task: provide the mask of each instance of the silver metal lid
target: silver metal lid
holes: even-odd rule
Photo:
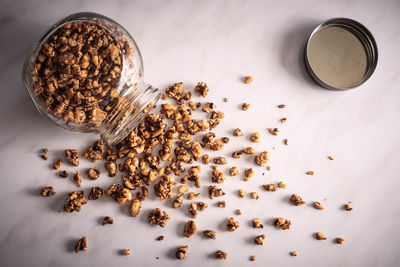
[[[358,22],[347,18],[334,18],[325,21],[318,25],[310,35],[307,41],[304,52],[306,67],[310,75],[318,84],[327,89],[340,90],[345,90],[357,87],[369,79],[376,67],[378,59],[378,49],[374,38],[367,28]]]

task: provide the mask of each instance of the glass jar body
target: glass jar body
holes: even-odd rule
[[[134,40],[122,26],[107,17],[93,13],[76,13],[61,20],[51,27],[33,47],[23,67],[23,80],[26,88],[40,113],[58,126],[68,130],[80,132],[99,132],[103,139],[109,144],[115,144],[122,140],[132,129],[136,127],[149,110],[154,106],[160,95],[157,89],[145,84],[143,78],[143,67],[141,54]]]

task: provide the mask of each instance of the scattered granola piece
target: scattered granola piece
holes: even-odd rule
[[[73,149],[69,149],[65,151],[65,154],[67,159],[72,165],[77,166],[79,165],[79,154],[77,150]]]
[[[211,161],[211,157],[207,154],[205,154],[202,156],[202,160],[203,164],[207,164],[206,165]]]
[[[246,154],[255,154],[255,149],[251,147],[246,147],[247,148],[243,149],[243,152]]]
[[[92,187],[89,193],[89,200],[96,200],[100,199],[103,195],[103,189],[100,187]]]
[[[264,151],[262,152],[257,155],[256,155],[254,159],[256,163],[260,166],[264,166],[268,161],[269,159],[269,155],[267,151]]]
[[[45,197],[49,197],[54,195],[57,193],[54,190],[54,186],[50,186],[42,188],[41,193],[42,196]]]
[[[286,105],[282,104],[278,105],[278,108],[285,108]]]
[[[241,214],[242,216],[242,213],[240,209],[237,209],[236,211],[236,215],[240,216]]]
[[[78,253],[80,251],[86,251],[87,249],[87,240],[86,236],[83,236],[77,243],[75,248],[75,252]]]
[[[242,198],[245,198],[247,195],[247,191],[242,189],[239,189],[238,194],[239,192],[239,196]]]
[[[295,205],[297,206],[301,206],[302,205],[306,203],[301,199],[301,197],[299,195],[295,194],[294,193],[291,197],[290,201]]]
[[[164,236],[162,235],[160,236],[155,240],[161,241],[164,240]]]
[[[182,185],[178,187],[178,192],[179,194],[183,194],[187,192],[189,190],[188,186],[184,185]]]
[[[275,136],[277,136],[279,132],[278,128],[268,128],[269,133]]]
[[[218,207],[221,208],[225,208],[226,206],[226,205],[225,201],[219,201],[217,204]]]
[[[281,118],[280,121],[282,123],[286,123],[287,119],[288,118]]]
[[[217,167],[217,166],[212,167],[214,168],[211,179],[212,181],[212,182],[221,184],[222,183],[225,181],[226,177],[226,175],[222,172],[219,171]]]
[[[216,239],[216,232],[211,230],[207,230],[203,231],[204,236],[205,236],[211,239]]]
[[[130,249],[124,249],[121,251],[121,255],[125,256],[129,256],[131,253]]]
[[[265,235],[265,234],[261,235],[260,235],[256,237],[255,242],[257,245],[261,245],[262,246],[264,245]]]
[[[192,215],[194,219],[195,218],[197,217],[197,210],[202,211],[203,211],[209,206],[206,203],[202,202],[193,202],[189,207],[189,211]]]
[[[65,170],[64,170],[60,172],[59,175],[59,176],[63,178],[67,178],[69,175],[69,173]]]
[[[227,228],[229,232],[232,232],[236,230],[239,226],[239,222],[234,220],[234,219],[235,218],[231,217],[228,222],[227,224]]]
[[[54,169],[57,170],[61,167],[62,161],[61,159],[57,159],[53,166]]]
[[[309,175],[314,175],[314,171],[307,171],[306,174]]]
[[[116,162],[112,160],[108,160],[107,162],[106,160],[105,166],[107,170],[110,177],[114,177],[116,174],[117,170],[117,166]]]
[[[184,236],[188,238],[189,238],[195,234],[197,230],[196,222],[192,220],[189,220],[186,224],[184,228]]]
[[[234,151],[232,154],[232,158],[240,158],[243,153],[243,151],[241,150],[237,150],[239,151]]]
[[[271,170],[271,166],[267,166],[266,168],[269,172]]]
[[[221,260],[223,259],[227,259],[228,254],[222,250],[218,250],[216,253],[216,258]]]
[[[175,199],[172,204],[173,208],[179,208],[181,205],[183,201],[183,194],[179,194]]]
[[[260,219],[258,218],[256,218],[252,220],[252,224],[254,228],[263,228],[263,224],[262,226]]]
[[[194,90],[197,94],[203,97],[206,97],[209,91],[209,89],[206,83],[204,82],[199,82],[196,86]]]
[[[229,171],[231,176],[236,176],[240,174],[240,173],[237,167],[235,166],[229,169],[231,170]]]
[[[224,98],[224,100],[223,98],[224,102],[228,102],[228,98]]]
[[[208,113],[212,112],[215,107],[216,109],[216,105],[210,102],[206,102],[203,107],[202,110],[204,112]]]
[[[186,256],[186,252],[188,248],[187,244],[186,246],[182,246],[178,247],[176,254],[176,257],[179,259],[184,259]]]
[[[67,197],[67,202],[64,206],[64,212],[68,212],[70,213],[75,211],[79,212],[81,209],[81,207],[87,203],[87,199],[85,198],[83,194],[85,192],[81,191],[79,191],[77,192],[75,191],[70,193],[68,199]]]
[[[298,256],[298,253],[295,251],[291,251],[290,254],[292,256]]]
[[[252,177],[255,175],[255,171],[251,168],[247,169],[246,168],[244,175],[245,175],[244,180],[247,181]]]
[[[219,157],[215,157],[213,160],[214,163],[219,165],[223,165],[227,163],[226,159],[227,158],[223,157],[217,156]]]
[[[110,196],[121,205],[124,204],[124,203],[132,200],[132,194],[130,190],[126,188],[125,188],[120,184],[113,184],[104,192],[106,196]]]
[[[225,195],[225,194],[222,190],[221,188],[217,188],[216,186],[209,186],[208,189],[210,198],[213,199],[215,197],[219,197]]]
[[[336,241],[335,239],[336,243],[341,244],[343,244],[345,241],[346,240],[340,237],[338,237],[337,239],[336,237]]]
[[[233,133],[234,136],[243,136],[244,135],[242,131],[238,128],[236,128]]]
[[[251,198],[255,199],[259,199],[260,197],[260,195],[256,192],[251,192],[250,194]]]
[[[49,150],[47,149],[49,148],[44,148],[42,151],[43,154],[47,154]]]
[[[109,217],[111,216],[106,216],[103,220],[102,225],[111,224],[115,223],[114,222],[113,218]]]
[[[170,218],[168,214],[164,211],[160,210],[159,208],[155,208],[149,215],[148,219],[150,224],[156,224],[160,226],[160,227],[164,227],[166,223]]]
[[[162,176],[161,177],[159,183],[155,184],[154,186],[154,190],[157,196],[159,197],[160,201],[167,199],[172,197],[172,186],[176,184],[175,183],[174,179],[169,176],[165,175],[164,175]]]
[[[100,172],[99,170],[92,168],[90,168],[87,172],[88,178],[92,180],[97,180],[95,179],[99,178]]]
[[[277,227],[283,230],[285,230],[290,229],[291,225],[291,221],[287,219],[279,217],[278,217],[273,220],[273,224]]]
[[[285,145],[288,145],[288,139],[284,139],[283,142]]]
[[[351,211],[353,209],[350,203],[348,203],[344,205],[345,210],[347,211]]]
[[[327,238],[323,233],[319,232],[318,231],[315,235],[316,239],[319,240],[326,240]]]
[[[253,256],[250,256],[249,260],[251,261],[255,261],[256,260],[256,256],[255,255],[251,255]]]
[[[191,200],[199,196],[200,194],[201,193],[197,193],[197,194],[193,192],[189,192],[188,197],[186,197],[190,200]]]
[[[251,83],[254,79],[254,77],[252,76],[245,76],[244,81],[245,84],[247,84]]]
[[[260,142],[260,137],[261,137],[259,132],[255,132],[251,134],[250,139],[252,142],[256,142],[256,143]]]
[[[46,154],[42,154],[41,157],[42,159],[47,160],[48,160],[48,158]]]
[[[131,215],[131,216],[136,217],[139,213],[140,212],[142,203],[141,202],[139,199],[135,198],[131,203],[129,207],[129,211]]]
[[[328,156],[329,161],[330,160],[334,160],[334,157],[332,156]]]
[[[313,203],[313,207],[316,209],[320,210],[324,210],[324,206],[319,202],[317,202],[317,201]]]
[[[79,187],[81,187],[82,183],[82,180],[80,175],[78,171],[77,170],[74,176],[74,180],[78,186]]]
[[[248,103],[243,103],[242,106],[242,110],[246,111],[250,108],[250,104]]]
[[[278,187],[284,189],[288,188],[287,187],[287,185],[282,181],[281,180],[278,184]]]
[[[264,189],[267,191],[271,192],[275,192],[277,190],[277,186],[274,184],[266,184],[268,185],[263,185]]]

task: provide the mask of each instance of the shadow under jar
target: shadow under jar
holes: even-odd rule
[[[61,20],[51,27],[33,47],[23,66],[23,80],[26,88],[40,113],[58,126],[68,130],[79,132],[99,132],[102,139],[111,146],[118,143],[129,134],[155,105],[160,96],[159,90],[143,82],[143,73],[142,58],[139,50],[135,42],[128,32],[120,25],[107,17],[93,13],[75,13]]]

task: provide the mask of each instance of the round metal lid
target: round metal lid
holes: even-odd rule
[[[367,28],[358,22],[345,18],[334,18],[325,21],[318,25],[310,35],[305,46],[305,60],[307,69],[312,78],[321,86],[328,89],[339,90],[344,90],[354,88],[365,82],[373,73],[376,67],[378,59],[378,50],[374,38]]]

